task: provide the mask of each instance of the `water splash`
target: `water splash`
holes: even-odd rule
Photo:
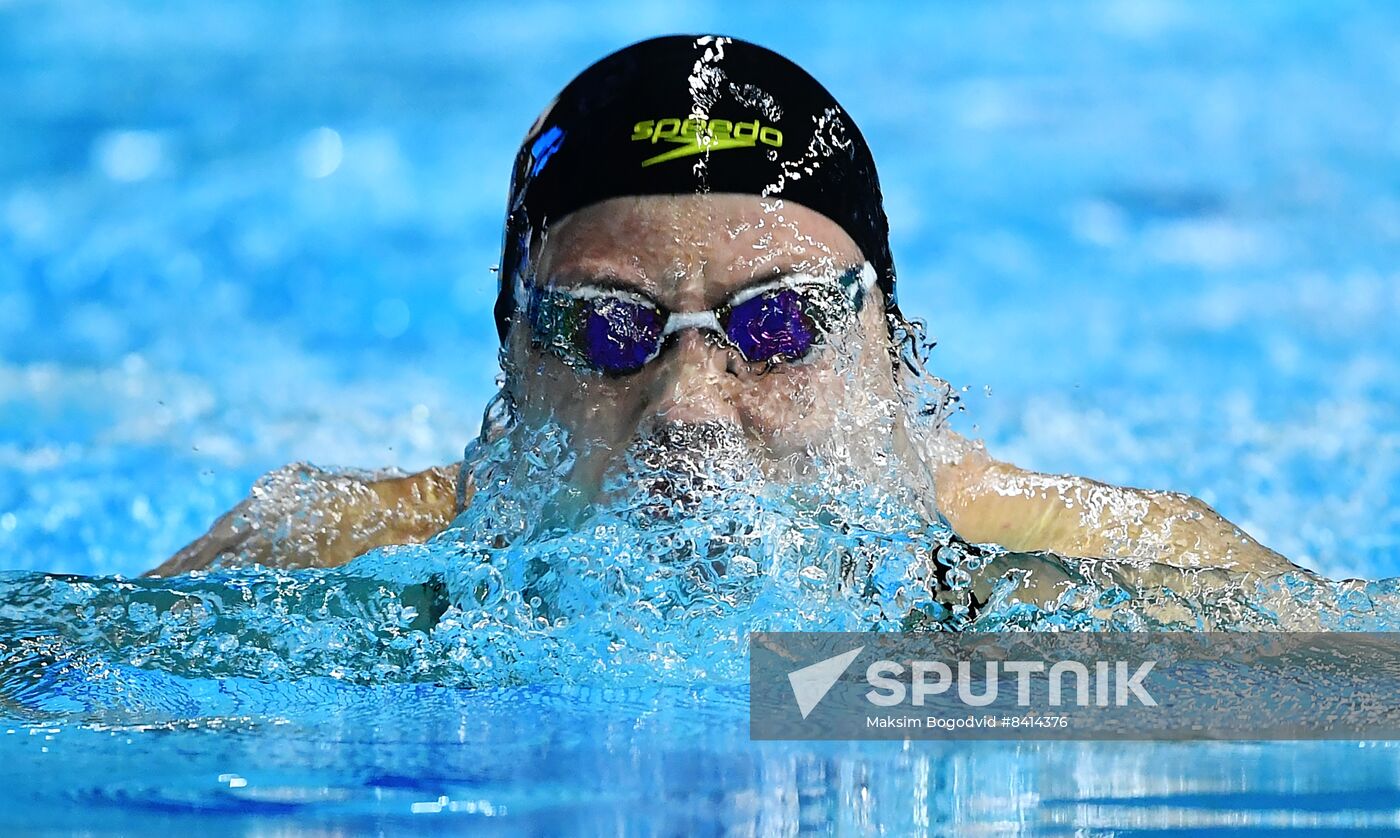
[[[731,452],[736,443],[722,427],[686,427],[635,446],[608,505],[579,505],[565,480],[572,450],[561,427],[504,426],[484,435],[467,453],[478,494],[450,528],[426,544],[380,548],[338,569],[225,568],[168,579],[125,580],[23,573],[0,576],[0,703],[11,714],[134,723],[276,705],[279,683],[333,696],[350,687],[416,683],[446,686],[738,684],[747,676],[747,633],[756,630],[864,631],[1023,630],[1392,630],[1400,613],[1400,581],[1331,583],[1296,573],[1260,582],[1181,574],[1173,587],[1132,585],[1126,566],[970,545],[907,501],[899,481],[873,486],[818,458],[814,478],[785,484],[756,478]],[[1023,586],[1038,573],[1065,580],[1054,603],[1029,604]],[[716,454],[699,460],[675,459],[677,447]]]

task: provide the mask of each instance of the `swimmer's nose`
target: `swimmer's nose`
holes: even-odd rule
[[[660,365],[653,383],[654,389],[650,420],[663,423],[696,423],[710,421],[725,421],[739,424],[740,416],[731,398],[728,350],[714,345],[695,329],[688,329],[677,334],[675,343],[655,363]]]

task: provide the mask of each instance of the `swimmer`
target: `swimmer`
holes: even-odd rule
[[[535,122],[516,157],[495,312],[505,374],[502,400],[519,423],[560,423],[577,455],[568,478],[583,503],[607,502],[640,438],[676,454],[720,440],[742,447],[762,474],[801,479],[816,450],[839,450],[855,464],[902,458],[928,472],[930,512],[971,543],[996,543],[1011,550],[989,573],[1044,567],[1039,552],[1139,567],[1155,568],[1148,582],[1170,585],[1170,572],[1270,576],[1299,569],[1194,498],[1180,493],[1113,486],[1083,477],[1035,473],[992,458],[981,446],[939,426],[931,442],[910,389],[928,382],[910,374],[905,345],[921,333],[899,309],[887,223],[872,154],[848,113],[806,71],[767,49],[732,38],[675,36],[642,41],[603,59],[575,78]],[[413,474],[335,473],[299,464],[272,473],[205,534],[152,572],[160,576],[231,564],[334,567],[376,546],[423,542],[446,528],[474,497],[467,469],[451,464]],[[1027,598],[1053,600],[1056,577],[1049,573]]]

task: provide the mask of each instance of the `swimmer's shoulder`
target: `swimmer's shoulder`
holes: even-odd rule
[[[412,474],[383,477],[369,481],[368,485],[385,508],[401,507],[407,512],[432,513],[435,517],[451,519],[471,498],[470,473],[463,469],[462,462],[428,468]]]
[[[460,486],[461,464],[440,465],[407,475],[397,472],[326,471],[300,462],[260,477],[247,498],[216,521],[207,532],[146,575],[166,576],[219,567],[234,567],[259,564],[271,567],[331,567],[340,565],[371,549],[394,544],[422,543],[446,529],[472,495],[471,486]]]

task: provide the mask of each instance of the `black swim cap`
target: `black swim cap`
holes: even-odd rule
[[[532,126],[517,155],[512,179],[495,316],[501,340],[505,339],[514,310],[515,275],[528,262],[531,237],[551,220],[608,198],[659,194],[742,193],[793,201],[826,216],[844,228],[875,268],[889,308],[894,309],[894,267],[888,244],[888,224],[872,156],[858,128],[829,92],[805,71],[781,55],[751,43],[720,36],[666,36],[635,43],[596,62],[569,83]]]

